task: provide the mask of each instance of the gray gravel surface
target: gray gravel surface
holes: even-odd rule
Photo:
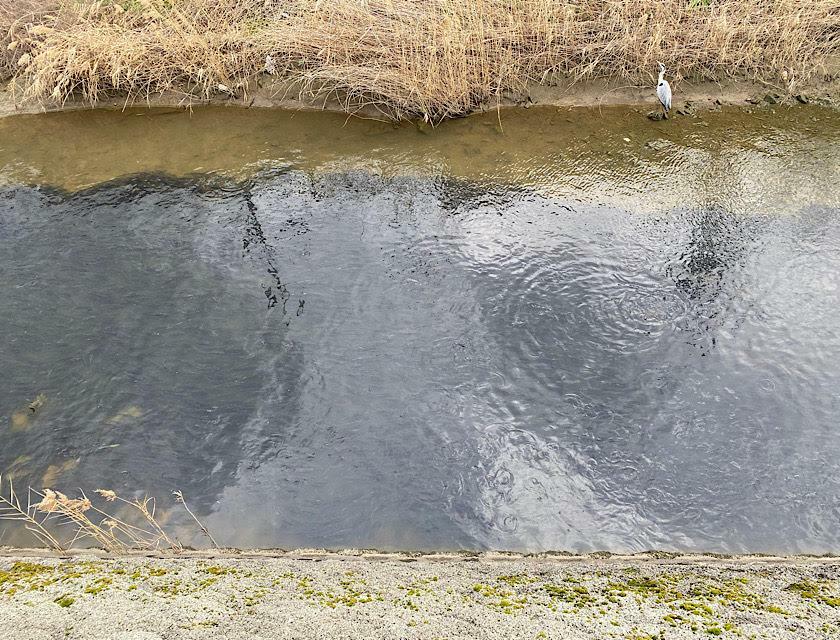
[[[573,556],[452,555],[418,556],[354,552],[227,553],[170,557],[133,556],[113,558],[91,553],[69,557],[8,550],[0,559],[0,638],[20,640],[61,638],[139,640],[190,638],[336,639],[465,638],[499,639],[580,638],[620,638],[638,640],[657,638],[840,638],[840,560],[828,558],[701,557],[654,554],[627,557]]]

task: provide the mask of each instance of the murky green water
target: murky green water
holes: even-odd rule
[[[816,108],[716,113],[652,124],[635,111],[534,109],[450,121],[435,131],[312,113],[209,109],[192,112],[70,113],[0,119],[0,470],[12,471],[18,485],[103,488],[158,494],[182,488],[222,543],[234,545],[611,550],[837,551],[840,543],[840,197],[840,114]],[[6,530],[4,540],[20,542],[19,531]]]

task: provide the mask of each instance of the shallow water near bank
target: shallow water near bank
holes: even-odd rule
[[[805,107],[752,113],[730,110],[653,124],[637,111],[534,109],[450,121],[435,130],[320,114],[225,109],[47,114],[0,119],[0,434],[0,469],[13,473],[17,485],[104,488],[162,496],[181,488],[223,545],[515,549],[825,552],[840,548],[840,315],[840,118],[836,111]]]

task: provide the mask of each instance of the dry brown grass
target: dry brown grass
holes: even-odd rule
[[[0,520],[20,522],[42,545],[58,551],[70,549],[79,543],[85,541],[113,553],[124,553],[130,550],[155,550],[166,549],[177,552],[183,550],[182,545],[165,531],[156,513],[156,502],[154,498],[125,499],[112,490],[99,489],[95,491],[97,503],[81,491],[79,498],[71,498],[61,492],[46,488],[41,491],[27,489],[26,502],[21,502],[10,477],[4,484],[4,478],[0,475]],[[182,505],[214,547],[218,547],[209,532],[188,507],[182,493],[174,492],[175,500]],[[61,536],[63,530],[70,530],[71,538]]]
[[[675,76],[714,79],[737,76],[784,80],[794,84],[821,72],[825,61],[840,51],[840,2],[836,0],[535,0],[115,0],[83,1],[57,0],[58,7],[12,30],[12,55],[6,66],[15,70],[19,89],[29,99],[62,101],[76,95],[94,103],[105,94],[120,93],[137,100],[168,91],[183,91],[186,98],[206,98],[221,92],[246,98],[255,76],[264,70],[268,56],[277,74],[312,92],[327,91],[343,96],[349,108],[361,104],[377,104],[396,116],[409,115],[437,118],[464,113],[508,90],[519,91],[529,82],[547,82],[557,75],[579,79],[597,77],[620,78],[633,82],[649,82],[658,60],[665,62]],[[8,5],[0,26],[9,22],[9,11],[32,4],[31,0],[0,0]]]
[[[16,72],[16,63],[18,59],[25,51],[22,46],[16,45],[14,49],[8,48],[14,36],[22,36],[29,26],[33,26],[40,21],[40,12],[52,9],[51,3],[45,0],[0,0],[0,80],[10,77]]]

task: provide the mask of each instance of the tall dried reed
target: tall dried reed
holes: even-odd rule
[[[396,115],[416,115],[434,118],[462,114],[508,90],[517,91],[530,82],[548,82],[558,75],[577,80],[595,77],[620,78],[633,82],[648,81],[660,59],[678,76],[712,79],[735,76],[770,79],[784,77],[791,84],[823,72],[825,63],[840,51],[840,4],[835,0],[316,0],[56,0],[56,6],[13,29],[9,40],[12,54],[7,62],[27,98],[60,101],[79,95],[93,104],[105,94],[120,93],[133,101],[166,91],[182,91],[186,98],[205,98],[220,92],[246,98],[256,76],[267,67],[305,91],[333,92],[344,97],[349,105],[376,104]],[[26,6],[31,0],[4,0],[12,8]]]

